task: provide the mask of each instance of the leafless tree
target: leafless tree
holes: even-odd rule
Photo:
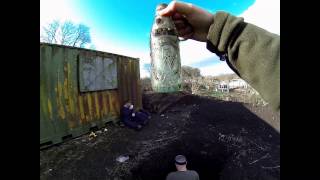
[[[56,37],[58,33],[57,34],[60,25],[59,21],[55,20],[51,23],[47,25],[49,26],[45,27],[43,27],[44,34],[45,35],[41,36],[41,39],[45,42],[52,43],[56,44],[58,42],[56,38]]]
[[[85,47],[86,45],[90,45],[91,41],[90,32],[90,28],[87,26],[83,24],[74,24],[74,23],[70,21],[66,21],[62,23],[56,20],[54,20],[54,21],[46,26],[43,27],[43,33],[40,37],[40,41],[46,42],[49,43],[58,44],[76,47]],[[94,48],[93,44],[89,47]]]

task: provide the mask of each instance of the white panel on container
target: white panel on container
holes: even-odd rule
[[[95,91],[111,89],[116,89],[117,87],[117,66],[116,61],[110,58],[98,57],[82,57],[80,58],[79,71],[79,75],[80,91],[82,92],[91,91]]]

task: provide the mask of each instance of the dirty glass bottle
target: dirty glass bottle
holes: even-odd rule
[[[181,90],[181,65],[179,45],[179,40],[177,31],[171,17],[165,17],[157,15],[157,11],[161,10],[167,6],[166,4],[159,4],[156,9],[156,14],[152,28],[150,37],[151,63],[151,82],[153,91],[158,92],[175,92]]]

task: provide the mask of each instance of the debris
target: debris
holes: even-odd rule
[[[128,160],[129,158],[129,156],[127,155],[120,155],[119,158],[118,156],[116,160],[119,162],[122,163]]]
[[[172,137],[162,138],[159,139],[153,141],[157,142],[164,141],[172,139],[177,139],[177,136],[170,136]]]
[[[250,142],[263,151],[265,151],[265,148],[262,147],[258,145],[258,144],[251,140],[249,140]]]
[[[269,169],[280,168],[280,165],[272,167],[266,167],[262,166],[261,168],[265,169]]]
[[[49,169],[48,170],[43,173],[46,174],[47,174],[53,170],[51,168]]]
[[[104,128],[104,132],[107,132],[109,130],[106,128]]]
[[[241,128],[241,133],[246,133],[247,134],[248,133],[245,128]]]
[[[162,114],[159,116],[164,117],[164,114]]]
[[[270,157],[271,157],[269,153],[267,153],[267,154],[256,160],[251,162],[250,164],[249,162],[250,165],[255,163],[262,159],[264,159]]]
[[[102,132],[103,131],[100,130],[96,131],[96,133],[101,134]]]
[[[200,151],[200,154],[205,155],[207,155],[207,152],[205,151]]]
[[[143,152],[143,156],[149,156],[151,154],[149,152],[145,152],[144,154]]]
[[[94,138],[98,136],[93,132],[92,131],[89,135],[89,138]]]

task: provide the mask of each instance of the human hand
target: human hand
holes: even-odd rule
[[[132,117],[135,117],[135,113],[132,113]]]
[[[213,14],[209,13],[209,12],[202,9],[193,5],[194,4],[186,3],[182,2],[172,1],[167,7],[158,11],[158,14],[162,16],[171,16],[178,31],[179,36],[184,38],[187,39],[193,39],[199,41],[206,42],[207,40],[207,36],[209,29],[209,28],[213,21]]]

